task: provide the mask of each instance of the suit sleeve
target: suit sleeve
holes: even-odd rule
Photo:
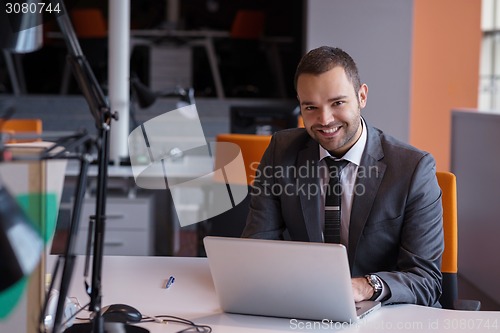
[[[274,163],[273,158],[275,155],[276,145],[276,138],[274,135],[269,145],[265,152],[257,170],[255,179],[250,192],[251,197],[248,218],[247,216],[246,226],[241,237],[249,238],[272,239],[283,239],[283,232],[285,228],[281,211],[281,204],[280,199],[275,193],[275,187],[279,186],[274,177]]]
[[[402,229],[397,260],[397,269],[393,271],[375,272],[390,287],[390,295],[383,304],[396,303],[408,303],[432,306],[437,305],[441,294],[442,275],[440,270],[442,253],[444,248],[444,242],[442,224],[442,214],[441,191],[436,178],[436,169],[434,160],[431,155],[425,154],[419,162],[412,177],[406,203],[404,221]]]

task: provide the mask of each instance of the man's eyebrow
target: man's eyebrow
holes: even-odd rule
[[[337,96],[329,99],[328,101],[330,102],[334,102],[340,100],[346,99],[349,97],[346,95],[339,95],[341,96]]]
[[[339,96],[333,97],[329,99],[328,98],[328,102],[333,102],[346,99],[349,97],[346,95],[341,95]],[[299,104],[304,105],[315,105],[316,103],[309,101],[303,101]]]

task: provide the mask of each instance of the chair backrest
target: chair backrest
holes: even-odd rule
[[[240,237],[244,228],[249,209],[250,199],[251,195],[247,195],[245,199],[233,208],[223,213],[209,219],[204,223],[199,224],[198,234],[200,240],[205,236],[209,235],[213,236],[236,237]],[[241,134],[220,134],[216,136],[217,143],[225,142],[237,144],[240,148],[242,156],[244,161],[246,174],[246,184],[237,184],[239,185],[250,186],[253,182],[256,168],[260,162],[263,155],[271,139],[271,135]],[[203,242],[199,242],[198,255],[204,256],[205,252]],[[222,147],[217,144],[215,161],[217,161],[219,152],[218,149]],[[224,156],[220,159],[226,160],[228,156]]]
[[[107,31],[107,24],[103,14],[98,8],[80,8],[76,9],[73,9],[70,14],[74,26],[75,32],[79,38],[106,38],[108,34]]]
[[[238,10],[232,24],[230,34],[232,38],[249,39],[259,39],[262,35],[264,31],[265,25],[265,12],[258,10]]]
[[[17,134],[21,135],[24,134],[38,134],[38,135],[42,133],[42,121],[39,119],[12,119],[6,120],[0,119],[0,132],[7,132],[14,135]],[[26,142],[39,141],[42,140],[38,138],[32,139],[19,139],[13,138],[6,143],[13,143]]]
[[[453,308],[453,303],[458,297],[457,273],[458,271],[458,238],[457,199],[456,178],[454,174],[449,172],[436,172],[438,182],[442,192],[443,220],[443,227],[445,248],[443,253],[441,271],[443,275],[443,293],[440,300],[443,307],[449,309]]]
[[[247,178],[247,184],[251,185],[255,177],[255,171],[271,139],[270,135],[239,134],[238,134],[220,134],[216,136],[216,142],[228,142],[237,144],[240,147],[245,166]]]
[[[298,118],[298,122],[297,127],[302,128],[304,128],[305,127],[303,119],[301,115],[299,114]]]

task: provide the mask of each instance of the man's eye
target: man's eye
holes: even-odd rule
[[[336,101],[332,104],[335,106],[340,106],[344,104],[346,102],[342,101]]]
[[[307,106],[303,109],[309,111],[317,109],[313,106]]]

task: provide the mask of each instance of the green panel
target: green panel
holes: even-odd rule
[[[48,243],[54,234],[57,221],[58,209],[58,205],[57,196],[53,193],[32,193],[28,194],[17,195],[17,200],[20,206],[25,212],[42,236],[44,243]],[[41,232],[43,227],[44,232]]]
[[[57,220],[58,206],[57,196],[53,193],[31,193],[18,195],[16,197],[18,203],[33,224],[35,228],[40,233],[45,244],[47,244],[54,234]],[[0,292],[0,320],[7,317],[17,305],[27,287],[29,276],[22,279],[4,291]]]
[[[15,308],[28,284],[28,278],[24,276],[24,278],[17,282],[13,285],[7,289],[0,293],[0,320],[6,318],[11,312]]]

